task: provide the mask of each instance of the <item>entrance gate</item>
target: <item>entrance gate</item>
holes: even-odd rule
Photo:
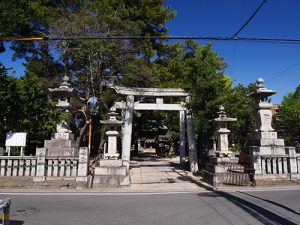
[[[198,171],[197,153],[195,137],[194,128],[192,117],[192,113],[185,107],[185,103],[187,103],[190,101],[190,97],[189,93],[182,89],[178,88],[132,88],[119,86],[111,84],[109,87],[115,90],[117,94],[124,95],[126,96],[126,102],[115,102],[115,108],[123,110],[124,114],[124,125],[122,145],[122,157],[123,165],[126,165],[127,169],[129,169],[130,154],[131,146],[132,126],[133,116],[134,110],[152,110],[175,111],[179,111],[180,115],[180,162],[182,163],[186,156],[185,153],[185,131],[187,126],[187,134],[189,150],[190,167],[190,171],[194,173]],[[180,104],[165,104],[163,98],[166,97],[177,97],[185,100]],[[135,103],[135,96],[142,97],[156,97],[156,103],[141,103],[137,101]]]

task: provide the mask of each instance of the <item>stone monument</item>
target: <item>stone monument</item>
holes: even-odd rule
[[[66,75],[63,77],[63,81],[58,88],[50,88],[48,89],[52,97],[58,100],[56,106],[64,110],[68,116],[68,118],[63,119],[58,123],[56,128],[56,132],[52,134],[51,140],[45,140],[44,146],[47,150],[47,156],[68,156],[72,157],[74,156],[78,156],[78,147],[75,143],[74,139],[74,135],[70,129],[70,125],[71,117],[70,111],[72,107],[69,101],[69,97],[74,96],[73,88],[70,87],[69,79]]]

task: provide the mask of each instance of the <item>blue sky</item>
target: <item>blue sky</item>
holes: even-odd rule
[[[272,103],[280,103],[283,95],[293,91],[300,82],[300,44],[256,43],[258,42],[231,42],[213,41],[213,48],[220,56],[224,57],[224,61],[229,64],[226,74],[230,75],[235,84],[240,83],[246,85],[251,82],[253,82],[259,77],[263,77],[268,88],[278,91],[278,94],[272,96]],[[171,21],[166,24],[169,30],[169,35],[182,36],[228,36],[235,33],[256,8],[260,4],[261,0],[166,0],[165,5],[168,5],[177,12],[177,16]],[[300,0],[269,0],[245,29],[240,34],[239,36],[256,37],[300,38]],[[6,67],[10,67],[16,69],[16,76],[21,76],[23,72],[22,60],[11,62],[11,51],[7,49],[6,53],[0,55],[2,61]],[[205,43],[203,40],[199,43]]]
[[[224,61],[229,64],[226,74],[230,75],[235,84],[240,83],[246,85],[251,82],[253,82],[259,77],[263,77],[268,88],[278,91],[277,95],[272,96],[272,103],[280,103],[283,95],[293,91],[300,82],[300,44],[256,43],[258,42],[231,42],[213,41],[213,48],[220,56],[224,57]],[[164,3],[177,12],[176,17],[166,25],[168,26],[170,35],[181,36],[229,36],[236,32],[252,13],[261,2],[261,0],[168,0]],[[249,37],[268,37],[291,38],[300,38],[300,0],[269,0],[249,24],[240,34],[240,36]],[[203,40],[199,43],[205,43]]]

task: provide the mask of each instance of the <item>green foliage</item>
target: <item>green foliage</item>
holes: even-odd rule
[[[282,105],[279,109],[279,114],[280,122],[281,126],[283,126],[286,133],[286,137],[287,141],[300,141],[300,85],[298,85],[294,93],[289,93],[285,96],[283,98]]]
[[[38,84],[37,77],[33,74],[27,73],[25,77],[21,79],[19,79],[9,76],[2,70],[0,74],[0,101],[1,119],[0,133],[1,137],[0,141],[0,145],[4,146],[5,134],[10,131],[19,132],[28,132],[28,139],[27,143],[29,146],[30,151],[34,151],[35,147],[42,144],[45,139],[49,137],[57,122],[61,113],[53,103],[48,102],[46,94],[42,86]]]
[[[58,121],[61,113],[53,103],[48,102],[46,94],[42,86],[38,84],[36,75],[31,73],[27,73],[24,78],[21,79],[19,83],[19,94],[21,102],[19,107],[20,111],[20,116],[18,121],[19,125],[19,129],[28,132],[29,143],[38,145],[42,144],[44,139],[48,138]]]
[[[6,132],[11,131],[13,131],[18,125],[17,117],[18,119],[20,111],[18,109],[18,108],[20,101],[20,97],[17,92],[18,86],[18,79],[8,75],[8,72],[6,68],[0,63],[0,116],[1,114],[0,121],[0,146],[4,146],[5,136]]]
[[[244,145],[247,138],[251,136],[251,130],[253,127],[253,113],[251,105],[252,101],[246,96],[253,90],[252,86],[244,87],[240,84],[236,87],[232,87],[232,82],[229,76],[224,75],[224,71],[227,66],[222,57],[218,56],[213,50],[211,44],[201,45],[194,41],[188,41],[183,44],[175,44],[169,46],[165,54],[156,60],[157,64],[155,67],[157,76],[156,79],[159,87],[179,87],[184,88],[190,92],[192,98],[190,103],[186,106],[192,109],[196,132],[204,148],[208,145],[209,138],[215,135],[215,127],[211,120],[217,117],[218,107],[223,104],[229,116],[238,118],[238,122],[232,125],[232,129],[233,133],[231,137],[237,145]]]

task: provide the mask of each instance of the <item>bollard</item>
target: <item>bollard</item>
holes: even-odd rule
[[[0,201],[0,209],[4,210],[3,211],[2,221],[2,225],[9,225],[9,215],[10,209],[11,199],[7,198],[5,201],[1,200]]]

